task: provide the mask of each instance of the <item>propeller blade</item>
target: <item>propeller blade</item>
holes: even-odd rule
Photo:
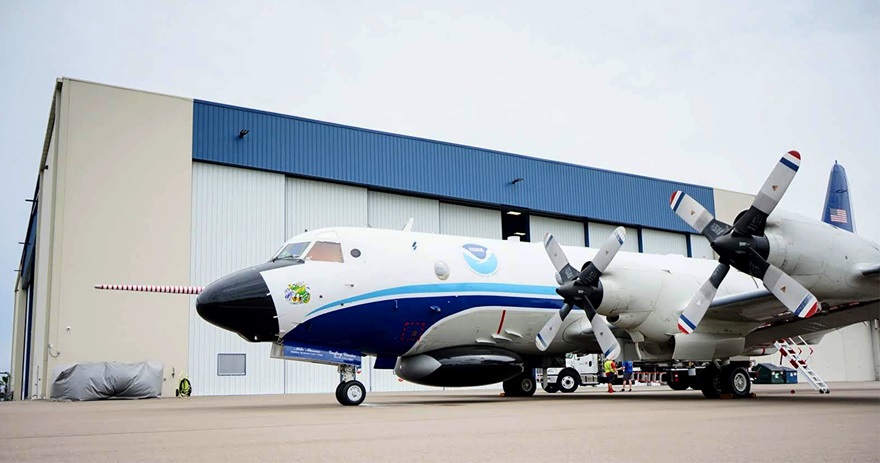
[[[617,358],[621,352],[621,348],[616,338],[613,334],[610,326],[605,318],[597,313],[591,302],[586,297],[583,301],[583,308],[587,315],[591,323],[593,332],[602,350],[604,356],[609,359],[613,360]]]
[[[578,276],[578,280],[583,284],[588,286],[592,286],[606,269],[617,253],[622,247],[625,241],[626,235],[624,227],[617,227],[606,240],[590,263]]]
[[[689,334],[693,332],[704,316],[710,305],[721,283],[729,271],[730,266],[725,264],[719,264],[710,277],[693,297],[680,316],[678,323],[678,328],[682,333]]]
[[[798,282],[778,268],[764,260],[754,249],[750,249],[749,269],[752,275],[761,279],[765,287],[790,311],[800,318],[808,318],[816,313],[819,307],[817,298]]]
[[[699,233],[706,237],[711,242],[726,233],[732,228],[723,222],[717,220],[709,211],[693,198],[681,191],[675,191],[670,198],[670,206],[678,216]]]
[[[597,314],[591,321],[593,331],[605,357],[612,360],[616,359],[622,351],[616,338],[613,334],[610,326],[604,317]]]
[[[741,234],[763,236],[767,217],[775,208],[790,185],[800,165],[801,157],[797,151],[790,151],[782,157],[765,182],[749,209],[734,223],[734,229]]]
[[[579,273],[570,264],[567,258],[557,240],[550,233],[546,233],[544,241],[544,246],[547,253],[558,274],[562,276],[564,282],[569,281],[576,277]]]
[[[592,262],[600,273],[604,272],[616,254],[622,247],[626,239],[626,232],[624,227],[617,227],[605,241],[592,261]]]
[[[546,350],[557,334],[564,320],[572,309],[572,305],[566,302],[559,311],[553,314],[553,315],[539,332],[536,337],[536,347],[542,352]]]
[[[804,287],[795,280],[778,268],[770,264],[763,279],[764,286],[773,293],[792,313],[801,318],[809,318],[817,312],[819,307],[817,298]]]

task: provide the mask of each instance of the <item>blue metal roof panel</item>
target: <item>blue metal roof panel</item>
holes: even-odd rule
[[[455,144],[393,134],[197,100],[194,104],[193,155],[194,160],[251,168],[360,185],[379,189],[412,192],[422,195],[525,209],[538,213],[567,216],[686,232],[693,231],[669,209],[668,200],[673,191],[682,189],[714,213],[714,194],[711,188],[598,169]],[[250,131],[243,139],[238,134],[243,128]],[[511,184],[514,178],[524,178],[522,182]]]

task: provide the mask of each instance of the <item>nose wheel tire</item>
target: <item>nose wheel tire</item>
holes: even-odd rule
[[[364,385],[360,382],[356,380],[352,380],[338,384],[336,391],[336,396],[337,400],[341,405],[348,406],[356,406],[361,404],[364,400],[366,396],[366,391]]]

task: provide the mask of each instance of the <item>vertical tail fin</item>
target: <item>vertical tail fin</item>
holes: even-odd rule
[[[835,161],[835,165],[832,168],[829,180],[822,220],[831,225],[846,230],[850,232],[854,232],[854,221],[848,188],[848,183],[845,169]]]

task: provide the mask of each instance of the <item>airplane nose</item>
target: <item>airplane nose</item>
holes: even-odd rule
[[[228,275],[208,285],[197,298],[196,307],[198,314],[206,321],[221,328],[237,333],[250,342],[275,341],[279,330],[277,315],[268,287],[257,269],[249,268]]]

